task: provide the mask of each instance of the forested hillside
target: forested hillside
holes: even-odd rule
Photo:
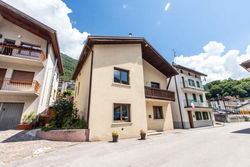
[[[213,81],[209,83],[208,83],[204,86],[209,89],[209,94],[208,92],[207,97],[208,99],[217,97],[217,93],[218,94],[223,97],[228,96],[233,96],[243,98],[250,97],[250,78],[245,78],[247,79],[236,80],[230,79],[221,81],[219,80]]]
[[[77,63],[77,60],[74,59],[62,53],[61,52],[61,56],[63,64],[64,72],[64,76],[59,77],[64,80],[70,80],[72,76]]]

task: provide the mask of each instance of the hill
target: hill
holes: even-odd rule
[[[219,80],[213,81],[205,85],[205,88],[208,88],[209,92],[208,94],[207,92],[207,97],[208,99],[217,97],[217,94],[223,97],[228,96],[232,96],[236,97],[245,98],[250,97],[250,78],[243,79],[239,80],[234,80],[229,78],[229,79],[221,81]]]
[[[64,76],[59,77],[64,80],[70,80],[73,74],[73,73],[78,61],[77,60],[72,58],[65,54],[61,53],[61,55],[64,71]]]

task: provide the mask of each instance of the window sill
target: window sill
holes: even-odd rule
[[[132,125],[132,122],[113,122],[112,125],[113,126],[126,125]]]
[[[127,88],[131,88],[131,85],[124,84],[120,83],[116,83],[114,82],[113,81],[112,86],[121,87]]]

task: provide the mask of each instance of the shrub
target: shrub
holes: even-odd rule
[[[65,97],[73,95],[72,94],[72,90],[69,90],[69,89],[65,91],[64,90],[63,95]]]
[[[55,103],[53,108],[55,113],[55,115],[53,127],[56,128],[70,129],[74,128],[81,129],[86,128],[86,123],[83,118],[82,120],[81,120],[78,115],[78,110],[74,105],[73,101],[72,101],[68,99],[59,98]]]
[[[33,111],[29,114],[24,115],[22,122],[24,123],[33,124],[34,123],[36,119],[36,115],[35,111]]]

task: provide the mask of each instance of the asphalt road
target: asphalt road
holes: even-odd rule
[[[121,140],[117,143],[103,142],[84,143],[62,149],[35,157],[26,158],[9,164],[9,166],[16,166],[20,167],[25,166],[34,167],[47,166],[61,166],[59,167],[69,166],[78,167],[76,166],[92,167],[99,166],[118,167],[128,166],[141,167],[139,166],[146,167],[148,166],[153,167],[161,166],[168,167],[208,167],[217,167],[221,166],[226,167],[245,166],[250,167],[250,123],[246,122],[238,123],[228,124],[223,127],[206,128],[187,130],[177,130],[158,136],[150,136],[147,140],[143,141],[136,139],[129,139]]]

